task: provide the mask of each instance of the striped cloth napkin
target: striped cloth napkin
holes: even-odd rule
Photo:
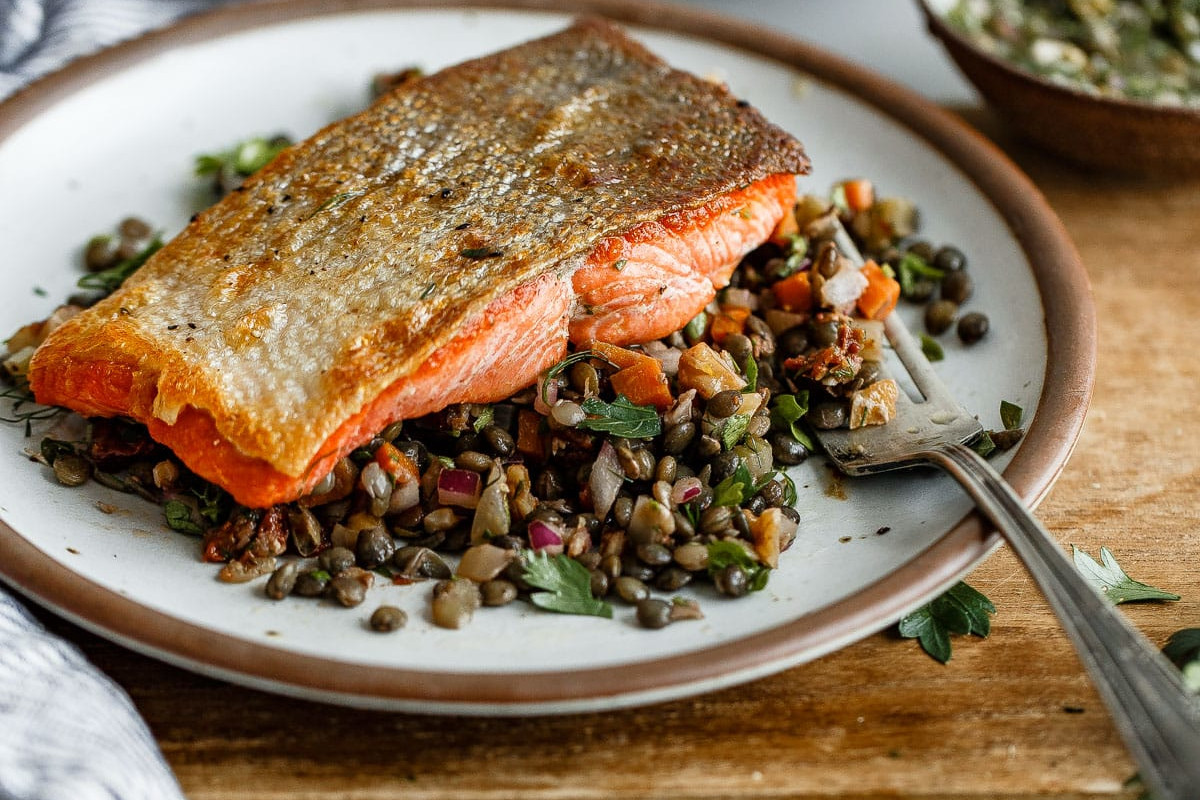
[[[182,800],[183,796],[147,728],[123,690],[93,667],[75,647],[45,631],[12,597],[0,590],[0,727],[0,800]]]
[[[183,795],[148,730],[125,692],[91,665],[75,647],[45,631],[12,597],[0,589],[0,800],[182,800]],[[221,2],[217,0],[0,0],[0,98],[7,97],[25,84],[75,58]]]
[[[74,58],[131,37],[150,29],[164,26],[182,16],[220,4],[228,0],[0,0],[0,98],[4,98],[28,82],[61,66]]]

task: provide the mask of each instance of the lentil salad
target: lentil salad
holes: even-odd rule
[[[650,629],[703,615],[697,603],[675,594],[690,583],[707,583],[728,599],[761,590],[798,532],[797,490],[786,472],[817,449],[805,429],[886,424],[897,389],[882,373],[882,318],[900,299],[942,305],[933,335],[946,331],[973,291],[962,251],[916,239],[917,212],[908,200],[876,197],[869,181],[839,183],[829,196],[805,196],[771,242],[748,255],[719,297],[681,330],[664,339],[628,349],[599,343],[572,353],[528,388],[503,403],[453,406],[423,418],[395,423],[346,458],[307,498],[267,509],[238,508],[217,488],[192,475],[139,426],[120,420],[92,420],[82,441],[42,440],[39,457],[67,487],[92,481],[160,503],[171,529],[200,537],[203,560],[221,563],[220,579],[238,583],[267,575],[266,597],[326,597],[348,608],[363,603],[373,582],[432,583],[432,619],[444,627],[462,627],[479,607],[506,605],[520,598],[555,612],[612,616],[611,598],[636,606],[637,622]],[[158,240],[145,222],[126,219],[111,238],[95,239],[85,248],[85,288],[109,292],[153,252]],[[55,323],[97,297],[93,293],[65,306],[49,320],[24,327],[7,341],[6,372],[19,390],[22,363]],[[832,235],[844,224],[871,260],[862,271],[837,251]],[[404,627],[404,613],[385,605],[372,614],[370,628],[383,632]]]

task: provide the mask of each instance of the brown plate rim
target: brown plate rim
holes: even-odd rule
[[[688,694],[725,675],[727,682],[749,679],[827,652],[878,630],[954,581],[989,553],[999,539],[971,513],[923,553],[857,594],[765,632],[703,650],[627,666],[546,672],[448,673],[365,666],[278,650],[177,620],[74,574],[0,522],[0,576],[23,593],[111,639],[161,658],[259,687],[360,705],[515,713],[606,707]],[[813,46],[756,25],[688,7],[643,0],[269,0],[217,9],[78,60],[0,103],[0,141],[41,111],[98,79],[170,47],[288,20],[361,11],[469,8],[599,14],[624,23],[706,39],[790,65],[866,103],[906,127],[972,180],[1005,220],[1031,262],[1046,316],[1049,359],[1039,410],[1005,476],[1024,499],[1034,505],[1049,491],[1075,445],[1090,398],[1095,374],[1096,322],[1088,277],[1062,225],[1037,189],[997,148],[958,119],[891,81]]]

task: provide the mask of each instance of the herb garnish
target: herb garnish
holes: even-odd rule
[[[832,189],[830,195],[831,204],[837,209],[840,215],[848,215],[850,210],[846,196],[844,183],[838,183]]]
[[[365,190],[357,190],[353,191],[339,193],[334,195],[322,203],[314,212],[314,214],[329,210],[336,209],[350,200],[365,194]]]
[[[776,276],[780,278],[788,277],[798,271],[802,267],[807,256],[809,243],[806,237],[794,234],[791,238],[783,270],[775,272]]]
[[[155,253],[163,246],[161,236],[156,235],[141,251],[109,268],[98,272],[86,275],[79,279],[77,284],[80,288],[96,290],[109,294],[115,291]]]
[[[494,418],[494,410],[492,406],[488,405],[482,410],[473,423],[473,429],[476,435],[493,422]]]
[[[287,136],[276,136],[269,139],[262,137],[254,137],[237,144],[228,151],[212,154],[203,154],[196,156],[194,169],[197,176],[216,175],[223,171],[232,171],[243,177],[248,177],[266,165],[291,143]]]
[[[990,631],[990,615],[995,613],[995,606],[986,596],[964,582],[959,582],[943,595],[902,618],[899,623],[899,634],[906,638],[917,638],[925,652],[941,663],[946,663],[951,657],[950,634],[971,634],[986,638]]]
[[[740,461],[734,472],[716,485],[713,489],[712,506],[727,506],[738,508],[768,484],[778,479],[784,484],[785,500],[790,504],[794,504],[797,496],[794,481],[783,471],[772,471],[756,482],[744,462]]]
[[[569,367],[576,363],[592,358],[601,358],[598,354],[591,350],[582,350],[569,355],[546,371],[541,381],[541,398],[544,403],[548,403],[548,397],[546,393],[549,382],[559,374]]]
[[[721,506],[739,507],[754,494],[754,484],[753,479],[744,463],[739,463],[737,467],[733,473],[718,483],[713,489],[713,496],[712,505]]]
[[[798,499],[797,489],[793,480],[785,471],[776,471],[767,476],[768,477],[757,486],[759,490],[768,483],[772,482],[778,479],[783,483],[784,489],[784,500],[790,506],[795,506]]]
[[[1179,595],[1164,591],[1132,579],[1122,569],[1109,549],[1102,546],[1100,550],[1101,562],[1098,562],[1084,551],[1073,545],[1073,561],[1086,580],[1114,604],[1141,601],[1179,601]]]
[[[616,365],[608,359],[595,351],[588,349],[575,352],[569,355],[546,371],[544,380],[548,381],[556,376],[569,367],[576,363],[592,358],[603,361],[615,367]]]
[[[635,405],[622,395],[618,395],[612,403],[605,402],[596,397],[589,397],[582,402],[581,408],[590,416],[578,424],[579,428],[608,433],[625,438],[653,438],[661,433],[661,420],[655,407]]]
[[[1002,431],[990,430],[982,432],[970,446],[982,457],[986,458],[998,449],[1008,450],[1018,442],[1024,433],[1020,427],[1023,415],[1022,407],[1014,403],[1002,400],[1000,404],[1000,416],[1002,424]]]
[[[930,362],[936,362],[944,360],[945,356],[944,351],[941,344],[927,334],[921,334],[920,341],[921,349],[923,353]]]
[[[776,395],[772,402],[770,410],[772,423],[777,427],[788,429],[793,437],[811,452],[816,450],[814,443],[799,423],[808,411],[809,397],[808,391],[803,390],[792,394],[784,394]]]
[[[907,251],[896,266],[896,279],[900,284],[902,294],[907,298],[912,296],[916,291],[918,281],[922,278],[938,281],[945,277],[945,272],[930,265],[918,255]]]
[[[727,418],[721,428],[720,438],[723,448],[728,451],[733,449],[744,437],[748,429],[750,418],[749,414],[734,414]]]
[[[622,258],[613,263],[613,268],[617,271],[623,270],[627,263],[627,259]]]
[[[16,385],[0,388],[0,400],[6,400],[11,401],[11,416],[0,415],[0,422],[12,424],[25,424],[25,438],[32,437],[32,422],[50,419],[64,412],[64,408],[53,406],[44,406],[37,403],[27,381],[21,378],[16,378]],[[33,408],[21,410],[27,405]]]
[[[735,542],[719,540],[707,544],[708,560],[708,574],[714,578],[718,572],[730,566],[736,565],[746,572],[748,591],[760,591],[768,584],[770,570],[752,557],[745,548]]]
[[[747,357],[746,362],[743,368],[743,373],[746,378],[746,383],[742,390],[743,393],[753,393],[757,391],[758,368],[757,362],[752,353]]]
[[[987,431],[983,431],[979,435],[970,445],[975,452],[982,457],[986,458],[992,454],[997,448],[995,442],[992,438],[991,433]]]
[[[1014,430],[1020,427],[1022,421],[1023,413],[1022,407],[1014,403],[1002,399],[1000,406],[1000,418],[1005,430]]]
[[[169,528],[189,535],[202,536],[206,530],[192,519],[192,508],[186,503],[177,499],[167,500],[163,507],[164,515]]]
[[[551,557],[542,552],[526,552],[522,578],[530,585],[545,591],[531,593],[530,600],[536,605],[547,610],[568,614],[597,616],[612,619],[613,611],[609,604],[592,596],[590,574],[586,567],[562,553]]]

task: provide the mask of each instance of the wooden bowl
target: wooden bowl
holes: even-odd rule
[[[1144,102],[1098,97],[1047,81],[975,46],[970,39],[949,25],[927,0],[918,0],[930,28],[960,69],[993,108],[1014,130],[1043,148],[1077,164],[1097,170],[1157,177],[1200,177],[1200,110],[1159,106]]]

